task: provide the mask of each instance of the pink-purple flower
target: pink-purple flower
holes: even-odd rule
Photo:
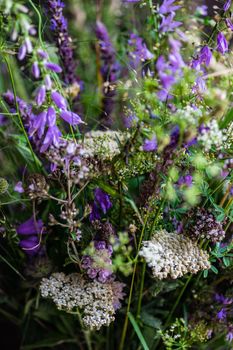
[[[228,43],[223,33],[221,31],[219,34],[218,32],[217,39],[217,52],[218,50],[221,54],[225,54],[228,50]]]

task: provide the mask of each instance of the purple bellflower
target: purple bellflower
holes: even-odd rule
[[[231,4],[232,0],[227,0],[223,6],[224,13],[225,12],[227,12],[231,6]]]
[[[225,54],[228,50],[228,44],[226,39],[223,33],[219,32],[221,33],[218,33],[217,38],[217,52],[218,50],[221,54]]]
[[[143,146],[143,150],[147,152],[155,151],[157,148],[157,139],[155,135],[154,135],[152,139],[146,139],[144,142]]]
[[[162,4],[159,8],[159,9],[158,13],[163,15],[166,14],[173,12],[174,12],[180,8],[182,6],[176,5],[174,7],[173,2],[174,4],[175,0],[164,0]]]
[[[36,255],[39,251],[41,247],[40,246],[40,240],[42,240],[38,237],[43,234],[45,234],[44,226],[42,220],[39,220],[35,221],[33,217],[32,217],[25,222],[18,226],[16,230],[21,239],[19,245],[25,252],[28,255]]]

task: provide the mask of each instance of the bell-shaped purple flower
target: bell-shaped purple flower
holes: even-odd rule
[[[44,79],[44,83],[46,88],[46,90],[51,90],[52,86],[52,81],[50,75],[47,74]]]
[[[35,100],[37,105],[40,106],[42,105],[45,100],[46,96],[46,90],[44,85],[40,86],[37,90]]]
[[[228,43],[223,33],[220,32],[217,36],[217,52],[218,50],[221,54],[225,54],[228,50]]]
[[[208,65],[209,67],[210,62],[212,58],[212,53],[210,49],[206,44],[204,47],[203,46],[200,52],[199,59],[201,63],[205,63],[207,67]]]
[[[152,139],[146,139],[144,142],[143,146],[143,150],[147,152],[155,151],[157,148],[157,139],[155,135],[154,135]]]
[[[29,54],[32,53],[33,49],[31,41],[29,37],[28,36],[25,40],[25,44],[27,51]]]
[[[39,138],[41,138],[42,137],[44,133],[47,120],[47,115],[45,111],[43,111],[37,115],[36,114],[32,120],[32,125],[30,129],[29,130],[29,135],[32,136],[33,136],[36,131]]]
[[[19,181],[19,183],[18,181],[14,187],[14,191],[20,193],[24,193],[25,192],[21,181]]]
[[[52,62],[46,62],[45,65],[46,68],[56,73],[61,73],[62,71],[62,69],[59,65]]]
[[[38,237],[36,236],[31,236],[26,239],[21,240],[19,243],[19,245],[26,254],[32,256],[36,255],[39,252],[40,248],[40,242]]]
[[[65,98],[59,93],[57,91],[53,91],[51,94],[51,97],[53,101],[56,105],[59,108],[63,109],[67,109],[67,102]]]
[[[174,21],[175,14],[173,13],[172,13],[167,16],[168,17],[163,17],[159,28],[160,32],[170,32],[175,31],[173,30],[183,24],[181,23],[183,22]]]
[[[47,111],[47,120],[49,127],[53,127],[56,123],[56,113],[53,107],[49,107]]]
[[[40,76],[40,72],[39,65],[37,61],[35,61],[32,65],[32,73],[33,75],[37,80]]]
[[[37,51],[37,55],[38,54],[40,58],[45,59],[49,58],[48,57],[48,54],[43,50],[42,49],[38,49]]]
[[[60,115],[62,119],[69,123],[71,125],[78,125],[84,122],[82,120],[77,114],[70,111],[64,111],[66,110],[62,111],[61,111]]]
[[[52,145],[56,146],[54,147],[59,147],[60,139],[61,135],[62,135],[60,131],[56,125],[52,126],[54,127],[49,127],[47,131],[46,135],[41,147],[40,152],[44,152]]]

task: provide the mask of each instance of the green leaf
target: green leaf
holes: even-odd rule
[[[144,350],[150,350],[141,331],[133,315],[129,312],[128,313],[128,317],[135,331],[135,332],[137,335]]]
[[[218,274],[218,270],[215,266],[211,265],[211,270],[216,274]]]
[[[230,266],[230,259],[227,257],[223,257],[223,262],[226,267]]]
[[[204,270],[203,275],[204,278],[207,278],[208,274],[208,270]]]
[[[156,329],[160,329],[161,325],[161,323],[160,319],[157,318],[145,311],[142,311],[141,315],[141,319],[144,324],[148,326]]]

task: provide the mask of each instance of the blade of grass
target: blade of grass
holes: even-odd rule
[[[137,335],[144,350],[149,350],[149,348],[141,331],[134,317],[131,313],[132,312],[128,312],[128,317],[135,331],[135,332]]]

